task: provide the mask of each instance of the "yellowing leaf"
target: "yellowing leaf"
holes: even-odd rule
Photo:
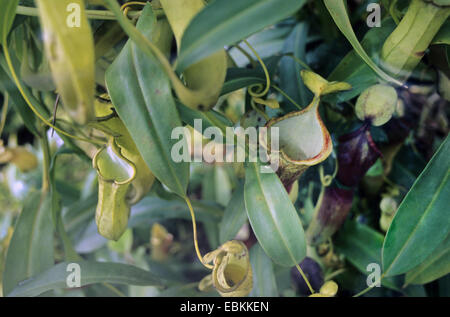
[[[305,85],[317,96],[320,96],[336,92],[348,90],[352,88],[350,84],[343,82],[330,82],[325,79],[319,75],[311,71],[307,70],[302,70],[300,73]]]
[[[43,38],[53,77],[58,92],[61,96],[65,108],[74,120],[81,125],[94,118],[94,105],[95,81],[94,60],[95,56],[92,32],[85,12],[83,0],[36,0],[39,10],[40,18],[43,29]]]
[[[186,90],[184,86],[176,84],[174,86],[176,92],[183,104],[189,107],[201,110],[207,110],[214,106],[217,101],[225,80],[227,65],[227,56],[224,49],[219,51],[203,59],[187,68],[183,73],[183,77],[189,90]],[[181,40],[185,30],[191,21],[204,7],[204,0],[160,0],[162,6],[174,33],[177,43],[179,49],[182,41]]]

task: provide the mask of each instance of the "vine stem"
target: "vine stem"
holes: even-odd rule
[[[13,66],[7,45],[7,35],[4,31],[2,40],[3,44],[3,50],[5,57],[6,62],[11,73],[11,75],[15,83],[23,98],[28,106],[39,119],[48,126],[52,128],[61,134],[74,139],[85,142],[98,145],[103,145],[103,143],[93,140],[86,139],[72,135],[68,133],[57,127],[45,119],[37,110],[31,102],[24,90],[21,84]],[[5,23],[7,22],[5,18]]]
[[[266,86],[264,90],[258,93],[252,91],[252,89],[253,85],[249,87],[249,92],[252,97],[261,97],[265,95],[266,95],[269,90],[271,84],[270,77],[268,70],[265,64],[262,59],[257,52],[251,45],[247,40],[243,40],[243,41],[249,48],[255,56],[263,69],[266,79]],[[260,86],[258,83],[256,86]]]
[[[114,13],[108,10],[86,10],[85,12],[88,19],[97,20],[117,20],[117,19]],[[32,16],[39,16],[39,9],[35,7],[20,6],[19,4],[15,13],[19,15]],[[129,17],[133,18],[139,16],[141,13],[141,11],[132,11],[128,13]],[[162,10],[157,9],[155,12],[158,19],[165,16]]]
[[[311,294],[315,294],[315,292],[310,283],[308,279],[305,274],[301,268],[299,264],[296,264],[296,267],[299,272],[307,285],[311,293]]]
[[[272,85],[271,87],[278,91],[281,94],[289,101],[293,104],[300,110],[304,109],[296,102],[285,92],[279,87],[273,84]]]
[[[50,149],[47,135],[46,130],[44,126],[42,135],[40,138],[43,155],[43,165],[42,186],[42,191],[44,192],[48,190],[50,185]]]
[[[195,215],[195,213],[190,200],[189,197],[185,196],[184,198],[189,209],[192,221],[193,231],[194,241],[194,245],[197,256],[200,261],[205,267],[209,269],[213,269],[213,266],[205,263],[204,264],[203,257],[200,252],[198,245],[197,230]]]
[[[369,286],[365,289],[354,295],[353,297],[359,297],[363,295],[371,290],[375,287],[376,283],[374,283],[370,286]],[[386,273],[386,272],[380,276],[380,284],[381,282],[381,281],[384,277]]]
[[[0,126],[0,137],[2,133],[6,123],[6,119],[8,111],[9,99],[9,95],[5,91],[4,96],[4,100],[1,117]]]

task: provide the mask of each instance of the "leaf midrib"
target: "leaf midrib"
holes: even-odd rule
[[[432,198],[426,208],[424,213],[422,215],[419,220],[416,224],[414,228],[408,236],[407,240],[405,242],[393,260],[389,266],[385,271],[384,274],[387,275],[390,270],[391,270],[393,266],[398,260],[401,256],[404,250],[408,245],[414,234],[419,228],[426,215],[429,213],[434,202],[438,197],[442,188],[446,182],[450,174],[450,169],[447,169],[447,171],[444,176],[443,180],[441,181],[439,186],[433,195]],[[405,196],[405,200],[407,199],[409,195],[408,194],[406,198]]]
[[[272,213],[265,195],[264,188],[263,188],[261,180],[260,175],[257,170],[257,166],[256,164],[252,164],[255,171],[257,181],[263,195],[264,200],[269,211],[270,217],[272,220],[277,230],[278,235],[280,236],[281,240],[293,262],[293,265],[297,265],[296,260],[284,238],[281,232],[277,222],[276,222],[274,217]]]
[[[164,158],[168,162],[167,166],[177,186],[180,193],[184,193],[184,188],[180,182],[174,169],[171,163],[170,164],[170,159],[165,151],[163,144],[161,141],[161,137],[156,128],[154,122],[153,118],[146,107],[147,118],[148,117],[151,124],[148,128],[153,131],[153,134],[157,136],[156,141],[157,146],[160,150],[160,152]],[[137,48],[135,44],[131,42],[130,51],[131,55],[131,59],[133,66],[133,70],[135,77],[138,82],[139,89],[141,93],[142,99],[147,107],[147,101],[144,94],[143,89],[142,83],[140,77],[138,73],[137,62],[138,64]]]

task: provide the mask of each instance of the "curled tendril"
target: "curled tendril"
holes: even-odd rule
[[[251,292],[253,284],[252,279],[252,271],[247,247],[240,241],[236,240],[232,240],[225,243],[215,250],[205,255],[203,259],[205,263],[213,263],[212,273],[204,278],[199,284],[199,290],[208,290],[212,286],[219,292],[221,296],[228,297],[237,297],[246,296]]]
[[[133,1],[129,2],[128,2],[122,5],[120,9],[122,10],[124,15],[127,17],[128,17],[128,13],[130,9],[130,6],[134,6],[138,5],[140,6],[144,6],[148,3],[145,2]]]
[[[334,171],[332,175],[324,175],[324,169],[322,165],[319,168],[319,170],[320,180],[323,187],[327,187],[330,186],[333,180],[336,176],[338,171],[338,162],[339,161],[335,160],[335,167]]]
[[[262,59],[257,52],[250,44],[247,40],[242,41],[248,46],[257,59],[263,69],[266,79],[266,85],[260,84],[261,83],[250,85],[248,89],[249,93],[252,97],[253,98],[262,97],[266,95],[269,90],[271,83],[270,76],[267,68],[265,64]]]

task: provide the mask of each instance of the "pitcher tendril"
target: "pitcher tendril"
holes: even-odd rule
[[[127,17],[128,17],[128,13],[130,9],[130,6],[137,6],[137,5],[141,6],[145,6],[147,4],[146,2],[132,1],[130,2],[128,2],[122,5],[120,9],[122,10],[124,15]]]
[[[197,228],[196,223],[195,213],[190,200],[186,195],[185,200],[190,212],[192,222],[194,241],[194,245],[197,256],[200,261],[206,268],[211,269],[213,268],[213,266],[205,263],[199,249],[198,244]]]
[[[33,112],[43,123],[52,128],[63,135],[80,141],[98,145],[104,144],[93,139],[87,139],[76,136],[64,131],[45,119],[37,110],[33,105],[29,99],[22,86],[13,67],[6,41],[6,32],[3,35],[3,51],[5,56],[6,62],[10,71],[14,81],[17,87],[25,101],[28,106]]]
[[[257,59],[263,69],[266,79],[266,84],[264,89],[262,84],[257,84],[249,86],[249,93],[253,98],[258,97],[262,97],[266,95],[269,90],[271,83],[270,76],[267,68],[265,64],[257,52],[250,44],[247,40],[243,40],[243,41],[250,49]],[[255,88],[261,90],[263,90],[259,92],[255,92],[253,89]]]

